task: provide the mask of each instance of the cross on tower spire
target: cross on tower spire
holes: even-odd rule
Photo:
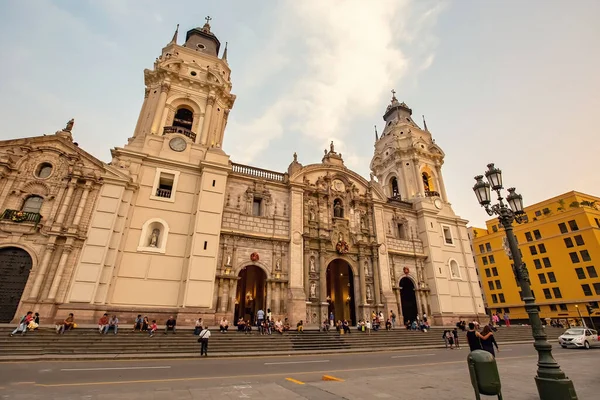
[[[391,90],[392,96],[392,100],[397,100],[395,95],[396,93],[397,92],[393,89]]]
[[[206,18],[205,16],[206,24],[210,24],[208,23],[213,19],[209,16],[207,16]]]

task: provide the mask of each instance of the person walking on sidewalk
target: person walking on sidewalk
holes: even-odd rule
[[[456,327],[455,327],[452,332],[452,333],[454,340],[454,344],[456,349],[460,349],[459,338],[458,332]]]
[[[503,316],[506,327],[510,327],[510,318],[508,313],[506,312],[505,311],[504,316]]]
[[[468,325],[469,328],[466,335],[468,344],[469,344],[470,350],[470,351],[479,350],[483,350],[481,342],[478,336],[478,332],[475,329],[475,324],[471,322]]]
[[[201,344],[201,356],[203,355],[207,356],[208,342],[209,339],[211,335],[211,333],[209,329],[207,324],[207,326],[205,326],[203,330],[200,332],[198,340]]]
[[[490,353],[495,357],[494,346],[495,346],[497,351],[499,351],[498,345],[495,340],[493,333],[487,324],[483,329],[481,334],[477,332],[476,334],[479,339],[481,343],[482,349]]]

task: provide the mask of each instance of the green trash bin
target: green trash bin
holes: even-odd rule
[[[470,352],[467,359],[471,381],[476,395],[476,399],[480,400],[480,394],[492,396],[498,396],[498,400],[502,400],[501,387],[501,383],[495,358],[489,352],[481,350],[475,350]]]

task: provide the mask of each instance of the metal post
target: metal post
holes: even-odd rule
[[[582,323],[584,328],[587,328],[586,323],[583,317],[582,316],[582,315],[578,306],[579,305],[575,305],[576,308],[578,312],[579,317]]]
[[[513,231],[513,224],[515,220],[520,223],[523,212],[522,196],[515,193],[515,188],[508,189],[509,194],[506,199],[510,205],[510,209],[503,201],[500,189],[503,189],[501,171],[493,166],[495,164],[489,164],[485,175],[490,184],[484,183],[482,174],[474,178],[477,182],[473,188],[479,202],[485,209],[488,215],[497,215],[500,222],[504,228],[507,240],[514,263],[514,271],[518,284],[521,289],[526,311],[528,315],[534,339],[534,347],[538,354],[537,373],[535,380],[540,400],[561,400],[565,399],[577,400],[577,395],[573,383],[564,373],[552,355],[552,345],[548,342],[531,289],[529,277],[527,269],[523,263],[516,238]],[[490,186],[498,194],[498,203],[491,205]]]

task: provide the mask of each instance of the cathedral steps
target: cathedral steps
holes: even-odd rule
[[[95,329],[79,328],[64,335],[56,335],[52,329],[45,329],[22,336],[8,337],[11,329],[0,326],[0,359],[6,360],[13,356],[44,356],[44,358],[60,357],[95,358],[106,358],[134,356],[159,357],[166,355],[187,357],[197,355],[199,347],[195,336],[188,330],[180,330],[177,335],[165,335],[159,331],[151,338],[146,334],[123,331],[118,334],[99,335]],[[349,334],[341,335],[334,331],[326,333],[316,331],[290,332],[283,335],[259,335],[255,332],[249,335],[233,331],[222,335],[215,329],[210,340],[210,349],[212,354],[226,356],[239,356],[253,354],[267,354],[318,353],[344,351],[379,351],[387,349],[400,349],[444,347],[444,343],[441,337],[445,328],[432,328],[428,333],[407,331],[402,329],[374,332],[368,335],[355,329]],[[530,327],[515,326],[510,328],[500,328],[495,335],[498,343],[533,342]],[[555,340],[565,330],[548,327],[547,332],[550,340]],[[464,332],[460,336],[464,344]]]

